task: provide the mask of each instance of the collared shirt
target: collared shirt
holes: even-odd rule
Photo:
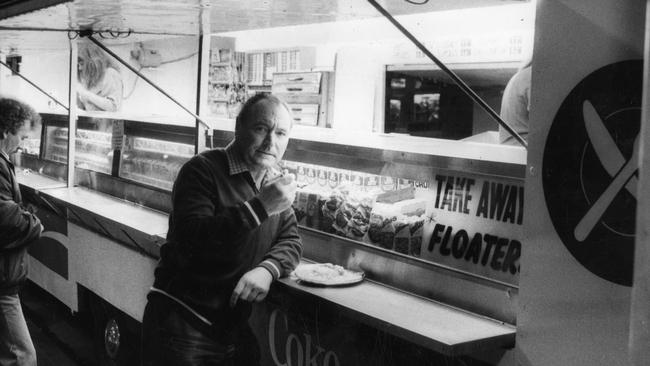
[[[5,160],[9,161],[9,157],[5,152],[4,150],[0,149],[0,156],[2,156]]]
[[[234,143],[234,139],[226,146],[225,151],[228,163],[229,169],[229,173],[232,177],[232,175],[238,174],[249,171],[249,169],[247,165],[240,156],[235,150]]]
[[[229,171],[229,175],[233,175],[240,174],[246,172],[251,172],[247,164],[238,153],[235,149],[233,140],[225,147],[225,151],[228,163]],[[279,168],[275,170],[267,168],[262,179],[259,186],[263,186],[267,180],[271,179],[282,174]]]

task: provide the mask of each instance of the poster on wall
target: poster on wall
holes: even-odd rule
[[[87,40],[78,42],[77,74],[77,108],[86,111],[95,111],[118,112],[121,110],[124,90],[122,75],[120,69],[120,64],[107,53],[98,46]]]

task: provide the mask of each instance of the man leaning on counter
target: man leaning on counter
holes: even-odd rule
[[[292,125],[291,111],[284,102],[272,95],[258,94],[247,100],[237,118],[234,139],[226,148],[214,149],[195,156],[181,168],[172,190],[172,209],[166,243],[161,248],[161,259],[155,271],[155,282],[149,294],[143,320],[143,365],[259,365],[259,347],[248,322],[253,302],[263,301],[273,281],[290,273],[298,264],[303,248],[291,206],[297,189],[293,177],[280,175],[277,165],[286,150]]]

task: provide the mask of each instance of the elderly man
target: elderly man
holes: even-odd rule
[[[18,151],[22,140],[38,134],[40,123],[40,116],[29,106],[13,99],[0,98],[0,365],[36,365],[36,353],[22,312],[18,292],[27,275],[27,246],[40,237],[43,228],[38,218],[23,207],[19,188],[13,165],[8,156]]]
[[[292,119],[287,105],[274,96],[257,94],[245,103],[236,121],[235,139],[224,149],[214,149],[195,156],[182,167],[173,188],[172,204],[167,241],[161,248],[161,258],[143,318],[143,365],[254,365],[259,363],[259,348],[248,323],[252,302],[262,301],[266,296],[272,281],[290,273],[299,262],[302,246],[291,204],[295,195],[296,187],[292,177],[280,175],[277,166],[286,149],[292,124]]]

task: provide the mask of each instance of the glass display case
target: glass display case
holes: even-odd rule
[[[84,118],[79,120],[78,127],[76,131],[75,148],[76,152],[75,157],[75,166],[79,168],[90,170],[107,174],[111,174],[113,157],[112,136],[112,131],[100,130],[101,124],[92,119]],[[44,134],[45,136],[43,158],[50,161],[61,163],[67,163],[68,159],[67,155],[68,145],[68,129],[62,120],[52,120],[44,125]]]
[[[300,225],[414,257],[421,257],[422,249],[422,228],[425,222],[432,220],[431,211],[427,209],[427,202],[431,201],[425,183],[411,180],[333,168],[325,166],[286,161],[283,165],[287,172],[296,176],[299,188],[293,206],[296,217]]]
[[[128,121],[125,125],[124,137],[118,175],[125,179],[166,190],[170,190],[181,166],[195,154],[194,129],[187,127],[162,125],[140,122]]]
[[[318,262],[342,263],[349,267],[362,269],[370,279],[429,297],[434,293],[446,302],[508,322],[515,322],[515,302],[520,270],[519,260],[524,243],[523,214],[525,151],[514,148],[507,150],[497,145],[436,140],[420,137],[370,134],[332,131],[315,135],[312,128],[295,126],[282,165],[284,173],[295,175],[298,189],[293,206],[305,247],[304,256]],[[213,145],[224,147],[232,137],[233,132],[214,130]],[[504,299],[502,290],[513,294],[513,298]]]
[[[125,136],[125,142],[120,163],[120,176],[124,178],[163,189],[171,190],[174,181],[180,169],[184,163],[194,155],[194,147],[193,145],[156,140],[142,137]]]
[[[107,177],[116,176],[129,181],[170,192],[177,174],[182,164],[195,154],[195,133],[193,127],[168,124],[99,118],[83,116],[79,118],[75,142],[75,167],[84,171],[103,174]],[[43,135],[43,160],[51,162],[66,165],[68,158],[67,152],[68,140],[67,115],[57,118],[44,118]],[[98,180],[108,181],[96,175],[90,182],[84,175],[78,175],[78,183],[82,185],[92,184],[94,189],[103,190],[98,186]],[[105,183],[106,186],[115,186],[116,183]],[[117,184],[124,189],[124,183]],[[116,188],[110,188],[112,193]]]

